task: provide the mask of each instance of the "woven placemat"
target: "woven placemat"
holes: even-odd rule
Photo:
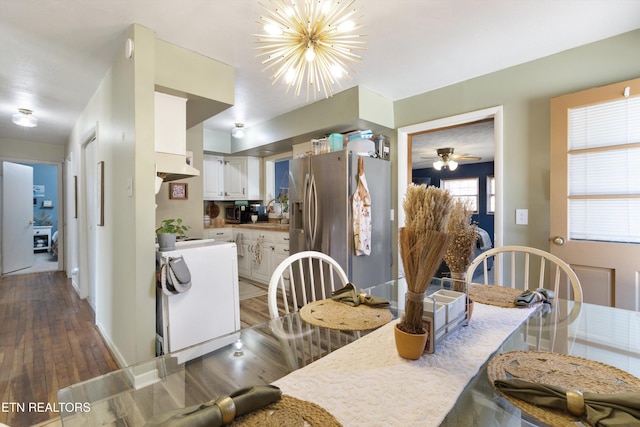
[[[282,395],[281,399],[269,405],[245,415],[236,418],[230,425],[237,427],[269,427],[294,426],[330,427],[342,425],[335,417],[319,405],[292,397],[287,395]]]
[[[640,379],[620,369],[598,362],[575,356],[545,352],[532,352],[514,351],[496,355],[489,361],[487,370],[490,383],[493,385],[495,380],[500,379],[517,378],[532,382],[557,386],[566,389],[576,389],[582,392],[602,393],[607,394],[629,392],[640,392]],[[498,390],[505,398],[521,410],[550,425],[558,426],[575,427],[578,420],[583,421],[567,412],[538,406],[507,395]]]
[[[522,290],[495,285],[471,284],[469,288],[469,298],[476,302],[502,307],[511,308],[519,308],[523,306],[516,306],[514,302],[516,297],[522,294]]]
[[[346,304],[329,299],[325,299],[306,304],[300,310],[300,316],[304,321],[313,325],[339,330],[352,331],[375,329],[391,321],[393,317],[391,312],[384,308],[373,308],[363,304],[353,307]]]

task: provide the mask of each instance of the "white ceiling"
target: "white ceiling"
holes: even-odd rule
[[[470,163],[489,162],[494,161],[494,120],[489,120],[428,132],[413,136],[411,141],[412,151],[412,169],[431,168],[434,161],[438,160],[437,149],[442,148],[454,148],[454,159],[461,165]],[[473,159],[467,159],[463,157],[476,157]]]
[[[297,98],[278,84],[273,87],[256,56],[254,34],[263,32],[256,20],[260,10],[256,0],[0,0],[0,138],[64,144],[74,124],[105,74],[130,24],[137,23],[154,30],[157,37],[231,65],[236,69],[236,105],[205,122],[205,126],[217,130],[230,130],[234,122],[242,122],[248,127],[307,104],[304,94]],[[355,5],[361,12],[368,49],[362,52],[362,62],[355,66],[356,74],[343,85],[343,90],[359,84],[394,101],[605,38],[640,28],[640,0],[356,0]],[[11,124],[11,116],[19,108],[31,108],[40,121],[37,128],[21,128]]]

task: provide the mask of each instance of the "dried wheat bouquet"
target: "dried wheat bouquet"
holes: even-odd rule
[[[403,204],[405,215],[405,226],[400,231],[400,250],[408,289],[405,310],[405,317],[398,327],[406,332],[413,333],[422,333],[423,295],[431,280],[433,275],[441,263],[449,242],[450,238],[445,229],[453,202],[452,198],[448,191],[431,186],[410,184],[407,190]]]
[[[471,217],[473,212],[466,202],[459,200],[454,201],[445,231],[451,236],[451,241],[444,257],[445,262],[452,273],[462,274],[466,271],[472,260],[473,252],[477,240],[476,229],[476,225],[471,224]],[[461,285],[455,282],[454,289],[458,291],[465,292],[466,285]]]

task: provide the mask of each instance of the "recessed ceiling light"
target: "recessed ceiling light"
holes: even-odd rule
[[[18,126],[29,127],[37,127],[38,119],[34,116],[32,111],[28,109],[20,108],[17,113],[12,116],[12,122]]]

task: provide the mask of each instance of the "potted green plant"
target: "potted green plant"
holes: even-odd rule
[[[156,229],[156,232],[160,251],[168,251],[176,249],[175,248],[176,235],[185,235],[185,233],[190,227],[182,224],[183,220],[181,218],[171,219],[162,220],[161,226]]]

